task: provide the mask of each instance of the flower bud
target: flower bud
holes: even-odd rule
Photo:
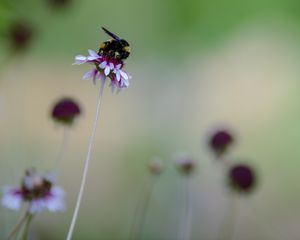
[[[69,98],[66,98],[59,100],[54,106],[52,111],[52,115],[53,119],[65,125],[72,125],[74,121],[75,118],[80,115],[81,111],[79,105],[73,100]]]

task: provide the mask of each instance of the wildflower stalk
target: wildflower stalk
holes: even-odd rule
[[[187,176],[185,176],[183,180],[183,185],[184,203],[183,212],[183,216],[180,227],[179,240],[188,240],[190,237],[191,225],[192,219],[191,202],[190,193],[191,195],[190,186],[190,178]]]
[[[94,144],[94,141],[97,128],[97,124],[100,114],[102,99],[103,92],[105,83],[104,79],[101,83],[99,92],[98,97],[97,103],[95,120],[94,120],[92,133],[90,137],[87,154],[84,164],[84,167],[81,182],[76,204],[70,226],[68,232],[66,240],[71,240],[78,214],[81,203],[82,198],[85,186],[88,170],[91,157]]]
[[[70,132],[68,127],[64,127],[66,128],[63,128],[63,132],[62,141],[57,154],[57,158],[55,163],[54,166],[54,172],[56,172],[58,176],[59,175],[59,171],[61,163],[65,157],[66,149],[67,146],[69,141],[69,134]]]
[[[156,176],[149,176],[152,177],[148,180],[150,181],[145,181],[140,197],[136,206],[134,216],[133,223],[130,234],[130,240],[137,240],[141,239],[141,235],[144,224],[146,217],[149,204],[152,195],[156,180]]]
[[[29,216],[29,212],[27,210],[26,213],[22,216],[14,227],[11,231],[7,238],[6,239],[6,240],[10,240],[13,239],[14,236],[18,233],[20,229],[26,221],[27,220]]]
[[[29,238],[29,227],[32,220],[34,216],[33,214],[28,213],[27,220],[25,224],[24,230],[23,233],[22,240],[28,240]]]
[[[230,200],[230,201],[227,213],[225,214],[221,228],[217,237],[217,240],[223,240],[223,239],[227,240],[231,240],[233,237],[236,222],[237,214],[237,197],[239,196],[232,196]]]

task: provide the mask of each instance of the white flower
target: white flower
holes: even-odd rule
[[[18,188],[7,187],[3,188],[3,192],[2,205],[7,208],[15,210],[20,210],[22,203],[28,203],[28,213],[34,214],[42,211],[46,209],[51,212],[61,211],[65,208],[64,197],[64,190],[61,188],[54,185],[54,176],[49,174],[45,175],[38,173],[33,169],[27,171],[20,187]]]

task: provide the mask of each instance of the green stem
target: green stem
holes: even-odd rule
[[[20,229],[23,225],[29,216],[29,212],[28,214],[27,210],[23,217],[19,220],[10,233],[6,239],[9,240],[13,239],[14,236],[18,233]]]
[[[33,214],[28,213],[27,221],[26,221],[23,233],[22,240],[29,240],[29,230],[30,224],[34,216]]]
[[[56,173],[56,178],[59,174],[59,171],[61,166],[60,166],[65,157],[66,149],[69,141],[69,137],[70,129],[66,127],[63,130],[63,135],[61,144],[58,151],[55,163],[53,169],[54,167],[54,173]]]
[[[238,205],[237,207],[238,196],[233,195],[230,200],[227,212],[226,217],[224,217],[223,222],[221,228],[221,230],[217,239],[220,240],[224,239],[225,240],[232,240],[233,238],[236,222],[238,208],[237,210]]]
[[[151,175],[151,179],[147,180],[144,184],[139,200],[136,206],[133,222],[133,223],[130,234],[130,240],[137,240],[141,239],[141,235],[146,218],[146,214],[147,214],[149,204],[153,191],[156,180],[153,175],[152,177]]]

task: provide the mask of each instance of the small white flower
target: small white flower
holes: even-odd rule
[[[61,188],[54,185],[54,176],[50,174],[43,174],[38,173],[33,169],[27,171],[20,187],[18,188],[7,187],[3,188],[3,192],[2,205],[7,208],[15,210],[19,210],[22,204],[27,202],[29,207],[28,212],[32,214],[38,213],[46,209],[51,212],[61,211],[65,208],[64,197],[64,190]]]

